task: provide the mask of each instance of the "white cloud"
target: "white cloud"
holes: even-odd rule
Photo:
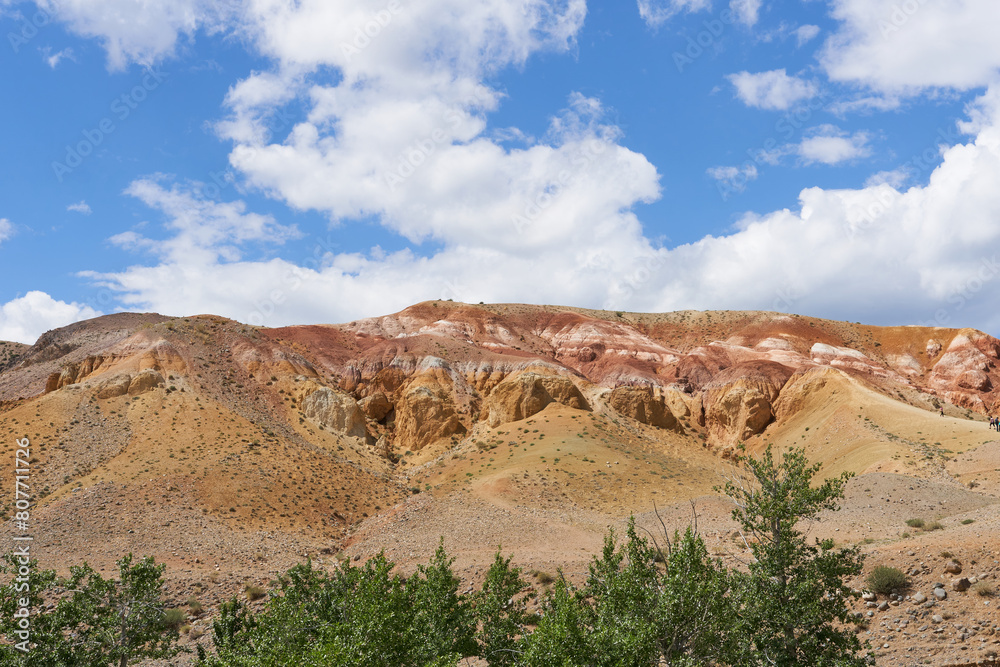
[[[12,224],[8,219],[4,218],[0,218],[0,243],[8,239],[12,236],[14,232],[14,228]]]
[[[881,0],[832,0],[832,16],[842,24],[826,43],[820,60],[832,80],[864,84],[879,92],[910,95],[932,88],[950,88],[965,90],[986,86],[995,81],[1000,67],[1000,41],[996,37],[996,27],[1000,22],[1000,4],[993,0],[952,0],[948,2]]]
[[[758,73],[741,72],[727,76],[728,80],[735,86],[738,98],[750,107],[773,110],[785,110],[800,102],[814,97],[818,92],[817,84],[787,74],[784,68]]]
[[[730,8],[738,21],[750,27],[754,26],[757,22],[759,17],[759,11],[763,0],[730,0]]]
[[[295,229],[247,211],[241,202],[204,202],[188,188],[153,179],[136,182],[128,192],[165,214],[168,233],[159,241],[131,230],[114,238],[122,246],[153,253],[153,264],[91,277],[120,293],[126,304],[175,314],[208,311],[265,324],[343,320],[402,307],[422,298],[448,297],[472,301],[543,301],[655,311],[682,308],[772,308],[879,321],[1000,322],[980,290],[1000,273],[985,249],[1000,244],[1000,129],[997,94],[992,91],[970,112],[971,143],[946,146],[926,185],[899,192],[889,176],[862,189],[803,189],[799,209],[744,216],[736,232],[671,249],[656,248],[644,235],[632,207],[660,196],[657,171],[646,159],[622,146],[598,101],[575,94],[541,139],[512,149],[487,128],[487,114],[502,102],[502,93],[487,84],[501,68],[523,65],[533,53],[570,49],[587,13],[583,0],[431,0],[421,3],[254,0],[240,17],[240,31],[272,64],[233,86],[218,133],[235,144],[230,159],[248,183],[295,208],[320,211],[336,221],[368,216],[415,243],[431,239],[437,249],[425,257],[412,250],[344,254],[329,240],[315,240],[315,252],[298,266],[287,260],[242,260],[246,245],[288,238]],[[996,73],[998,49],[990,29],[998,11],[992,2],[956,0],[946,8],[928,4],[883,38],[871,18],[896,4],[890,0],[832,0],[841,28],[826,45],[822,62],[833,79],[869,85],[881,100],[928,86],[966,88],[984,84]],[[65,0],[63,7],[89,7],[90,17],[59,14],[79,32],[104,37],[112,65],[166,57],[200,28],[219,29],[218,15],[195,0],[151,6],[134,31],[103,18],[96,2]],[[816,94],[815,84],[776,70],[733,80],[743,101],[762,108],[786,109]],[[838,164],[870,154],[870,135],[821,127],[784,151],[809,163]],[[679,12],[708,9],[710,0],[639,1],[640,14],[653,26]],[[305,109],[304,118],[280,119],[286,105]],[[140,0],[112,0],[111,9],[138,8]],[[753,172],[734,166],[731,176]],[[166,15],[156,26],[147,18]]]
[[[167,216],[166,226],[174,235],[162,240],[149,239],[131,231],[112,236],[112,242],[125,248],[146,250],[168,261],[198,264],[208,264],[218,261],[238,261],[242,256],[242,246],[253,243],[275,246],[301,235],[296,227],[279,224],[270,216],[247,212],[244,202],[219,202],[209,201],[195,194],[192,188],[171,184],[169,189],[163,185],[170,179],[162,175],[136,180],[124,192]]]
[[[747,163],[741,167],[729,166],[712,167],[707,170],[709,176],[720,183],[720,191],[727,193],[744,191],[749,181],[755,180],[758,176],[758,171],[756,167],[753,163]]]
[[[814,128],[810,132],[811,136],[805,138],[797,145],[797,153],[805,164],[821,163],[828,165],[835,165],[871,155],[871,149],[869,145],[870,135],[862,131],[849,134],[831,125],[824,125]]]
[[[209,310],[257,324],[277,325],[295,322],[344,321],[375,312],[389,312],[425,298],[451,298],[468,301],[532,301],[658,312],[687,308],[770,309],[886,323],[924,323],[946,326],[1000,326],[991,298],[1000,282],[1000,263],[991,248],[1000,247],[1000,191],[993,186],[1000,180],[1000,92],[990,92],[970,111],[979,133],[972,141],[947,147],[926,184],[901,192],[886,183],[855,189],[829,190],[809,187],[800,193],[799,209],[744,216],[735,232],[668,249],[656,249],[643,238],[637,220],[628,213],[601,224],[606,212],[586,215],[591,199],[573,207],[571,203],[588,188],[575,189],[566,201],[558,199],[530,223],[545,227],[567,217],[581,222],[557,229],[549,244],[491,248],[486,243],[456,243],[427,258],[406,251],[396,253],[336,254],[336,239],[314,239],[316,260],[300,267],[285,261],[198,264],[177,259],[104,277],[134,307],[178,314]],[[590,186],[609,173],[606,164],[595,162]],[[628,185],[631,179],[620,173],[619,184]]]
[[[638,0],[638,6],[641,18],[651,27],[658,27],[680,12],[696,12],[711,8],[711,0]],[[758,0],[733,0],[733,2],[748,2],[752,3]]]
[[[896,168],[898,169],[880,171],[870,176],[865,182],[865,187],[870,188],[885,184],[897,190],[899,189],[909,181],[912,175],[908,169],[904,168]]]
[[[197,30],[213,32],[224,28],[227,20],[234,18],[241,3],[236,0],[172,0],[165,2],[146,0],[35,0],[39,7],[68,25],[69,29],[83,37],[100,39],[107,53],[109,69],[121,70],[132,62],[147,65],[174,55],[180,37],[192,38]]]
[[[80,213],[86,215],[90,215],[92,211],[91,207],[84,200],[80,200],[82,201],[67,206],[67,210],[70,211]]]
[[[96,317],[102,314],[88,306],[56,300],[44,292],[38,291],[30,291],[22,297],[16,298],[0,306],[0,340],[5,340],[29,344],[34,343],[41,334],[49,330],[67,325],[80,320]]]
[[[807,24],[799,27],[792,33],[796,36],[797,44],[800,47],[815,38],[819,34],[820,30],[819,26]]]
[[[72,48],[67,48],[52,54],[50,47],[45,47],[41,49],[45,61],[49,66],[50,68],[55,69],[62,60],[65,59],[75,61],[74,53]]]

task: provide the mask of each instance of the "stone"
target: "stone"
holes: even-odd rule
[[[324,386],[308,395],[303,402],[303,411],[307,417],[325,427],[348,436],[363,438],[366,434],[364,415],[353,397]]]
[[[359,401],[359,406],[366,416],[376,421],[382,421],[392,409],[392,406],[385,394],[380,392],[377,392],[364,398]]]
[[[919,604],[924,602],[928,599],[922,592],[918,592],[913,595],[911,599],[914,603]]]
[[[643,387],[621,386],[611,391],[607,399],[608,404],[620,414],[634,419],[639,422],[663,429],[682,430],[677,420],[664,399],[659,388],[648,386]]]
[[[134,376],[128,386],[128,394],[134,396],[164,385],[164,378],[157,370],[147,369]]]
[[[940,600],[943,600],[947,598],[947,592],[942,588],[935,588],[933,593],[936,598]]]
[[[953,590],[960,592],[966,591],[970,588],[971,584],[969,579],[965,577],[953,580],[951,584]]]
[[[571,408],[590,411],[591,409],[586,399],[569,377],[527,372],[505,378],[490,392],[483,410],[484,416],[491,427],[528,418],[539,412],[553,401]]]
[[[951,560],[946,563],[944,568],[945,572],[953,574],[960,574],[962,571],[962,566],[957,560]]]

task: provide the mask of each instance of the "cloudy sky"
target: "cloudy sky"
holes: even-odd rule
[[[1000,335],[1000,187],[1000,4],[993,0],[393,0],[0,0],[0,339],[32,342],[45,330],[104,313],[133,309],[175,315],[214,313],[257,325],[336,322],[391,312],[421,300],[552,303],[623,310],[766,309],[871,323],[972,326]]]

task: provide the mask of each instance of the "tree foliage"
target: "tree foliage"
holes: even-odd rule
[[[803,449],[787,451],[777,463],[769,446],[759,460],[746,457],[739,459],[751,476],[730,480],[723,489],[736,505],[732,515],[740,526],[754,558],[735,589],[734,600],[739,610],[737,631],[746,638],[746,653],[737,661],[741,664],[786,667],[803,664],[845,667],[870,664],[870,660],[850,626],[855,622],[846,603],[854,595],[844,580],[862,573],[863,557],[857,547],[835,549],[832,540],[809,542],[799,524],[817,520],[821,511],[839,509],[837,501],[843,497],[844,486],[853,474],[846,473],[813,486],[812,481],[820,466],[809,466]]]
[[[163,625],[162,578],[165,565],[156,565],[152,557],[147,557],[134,564],[130,554],[117,561],[119,579],[105,579],[87,564],[71,567],[69,577],[59,578],[51,571],[37,571],[34,562],[29,577],[31,611],[30,624],[31,650],[25,653],[11,646],[0,646],[4,665],[27,665],[42,667],[95,667],[99,666],[126,667],[137,659],[173,657],[179,653],[177,629]],[[8,637],[14,636],[9,612],[22,596],[13,580],[0,589],[0,608],[4,633]]]

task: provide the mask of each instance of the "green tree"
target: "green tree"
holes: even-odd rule
[[[64,632],[70,634],[73,653],[82,661],[77,664],[128,666],[133,660],[145,658],[171,658],[183,650],[177,646],[178,631],[162,624],[165,611],[162,594],[164,564],[157,565],[150,555],[133,565],[133,555],[129,554],[118,561],[119,580],[105,579],[87,564],[71,567],[70,577],[60,583],[71,594],[60,600],[54,611]]]
[[[835,549],[832,540],[809,542],[799,527],[801,521],[817,521],[821,511],[839,509],[837,501],[843,497],[844,486],[853,474],[845,473],[813,487],[812,480],[821,466],[809,466],[802,449],[787,451],[778,464],[769,446],[759,460],[747,457],[738,458],[749,474],[730,480],[723,489],[735,504],[732,516],[739,523],[754,559],[734,590],[741,613],[733,619],[745,642],[746,654],[734,662],[746,665],[773,665],[779,667],[802,665],[849,667],[871,664],[871,659],[850,627],[855,621],[846,604],[852,595],[844,580],[862,572],[863,556],[857,548]]]
[[[463,597],[458,592],[460,581],[450,568],[454,560],[445,553],[443,538],[429,564],[419,566],[416,575],[408,580],[407,587],[412,600],[413,612],[410,631],[413,637],[414,661],[421,666],[440,658],[456,659],[476,654],[478,650],[474,638],[476,626],[474,612]]]
[[[593,654],[587,638],[588,628],[590,624],[590,610],[582,596],[565,578],[561,572],[543,602],[541,618],[535,630],[522,640],[522,656],[517,664],[527,667],[581,667],[591,665]]]
[[[55,572],[51,570],[38,570],[36,559],[32,559],[27,563],[22,563],[12,554],[8,552],[0,562],[0,576],[6,579],[10,577],[0,589],[0,632],[9,644],[0,643],[0,664],[15,667],[25,666],[52,667],[71,664],[71,651],[54,614],[42,612],[46,596],[59,583]],[[17,616],[22,608],[21,601],[28,601],[28,630],[21,627],[21,618]]]
[[[32,648],[27,655],[16,651],[10,656],[10,647],[3,646],[4,664],[18,665],[74,667],[79,666],[94,667],[99,666],[126,667],[134,660],[146,658],[171,658],[179,653],[177,630],[162,624],[165,610],[161,597],[163,565],[156,565],[150,556],[133,565],[133,556],[129,554],[118,561],[120,579],[106,580],[88,565],[72,566],[69,578],[57,578],[52,571],[34,571],[29,577],[32,614],[30,619]],[[16,600],[15,579],[3,588],[0,599],[4,630],[8,632],[8,609]],[[57,601],[53,600],[55,591],[66,592]],[[43,609],[46,600],[52,607]]]
[[[225,605],[219,619],[212,625],[216,656],[200,648],[198,664],[203,667],[281,667],[292,664],[305,667],[446,667],[457,664],[462,657],[476,654],[474,614],[466,600],[458,594],[459,579],[451,571],[452,560],[441,546],[427,565],[420,567],[408,580],[392,572],[396,566],[381,553],[355,568],[348,560],[329,573],[313,568],[311,561],[292,567],[282,579],[282,589],[270,597],[263,612],[255,616],[236,600]]]
[[[482,588],[474,597],[476,617],[479,627],[476,637],[479,644],[479,653],[493,667],[510,667],[518,663],[519,651],[517,641],[526,631],[527,616],[526,605],[531,596],[521,595],[527,584],[521,577],[521,569],[511,566],[511,557],[504,558],[498,549],[493,563],[487,573]]]
[[[592,627],[588,635],[588,642],[595,656],[591,664],[638,667],[652,664],[695,665],[725,662],[734,641],[729,627],[733,612],[729,595],[730,577],[719,561],[710,558],[703,541],[690,525],[683,535],[676,531],[671,540],[664,527],[663,546],[655,539],[651,542],[638,534],[634,522],[630,519],[624,544],[617,546],[612,531],[606,537],[602,555],[591,564],[585,594],[592,602]]]

